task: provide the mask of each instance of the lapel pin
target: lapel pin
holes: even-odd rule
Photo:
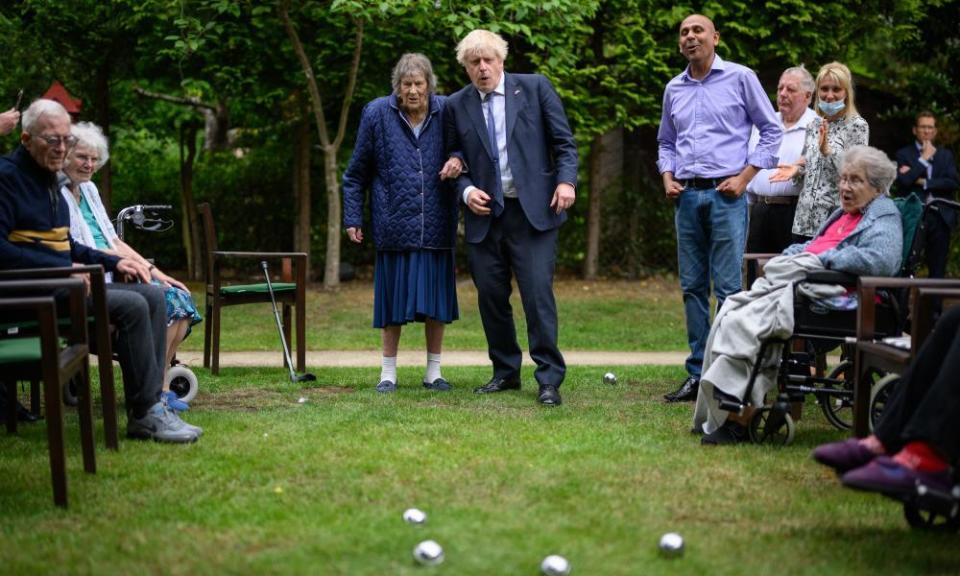
[[[520,91],[518,88],[516,91],[515,89],[514,95],[516,95],[520,93]]]

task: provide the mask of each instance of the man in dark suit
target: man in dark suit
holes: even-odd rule
[[[937,135],[936,118],[932,112],[924,111],[917,114],[913,131],[916,140],[913,144],[900,149],[896,155],[898,170],[897,182],[900,195],[905,195],[914,192],[927,203],[933,198],[943,198],[954,200],[958,182],[957,168],[952,153],[944,148],[937,148],[933,143]],[[926,234],[924,241],[926,261],[930,278],[944,278],[946,271],[946,265],[949,253],[950,234],[957,221],[957,213],[951,209],[927,210],[924,219]]]
[[[457,57],[472,82],[448,99],[445,111],[446,147],[453,155],[461,155],[467,167],[457,181],[457,190],[468,209],[464,211],[472,277],[478,291],[479,307],[494,371],[491,381],[474,391],[481,394],[519,389],[522,353],[518,343],[510,302],[512,274],[516,278],[526,319],[530,354],[537,365],[535,377],[539,385],[538,401],[545,405],[560,405],[561,398],[558,390],[565,376],[565,364],[557,344],[558,327],[556,305],[552,286],[559,226],[567,219],[566,211],[574,201],[578,161],[576,145],[559,97],[549,81],[541,75],[504,73],[503,66],[508,44],[498,35],[485,30],[473,30],[457,46]]]

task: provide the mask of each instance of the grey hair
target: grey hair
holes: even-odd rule
[[[392,85],[395,94],[398,94],[403,78],[418,74],[422,74],[428,85],[428,92],[431,94],[435,93],[437,83],[430,60],[424,55],[419,53],[405,53],[399,60],[393,69],[391,77]]]
[[[896,177],[897,172],[896,165],[882,150],[866,145],[856,145],[845,150],[840,157],[840,170],[862,168],[870,185],[884,194],[889,195],[890,188]]]
[[[456,58],[460,64],[466,66],[468,58],[475,55],[488,53],[492,53],[502,61],[506,59],[508,52],[508,43],[499,35],[484,29],[478,29],[471,32],[461,40],[456,49]]]
[[[37,99],[30,104],[26,111],[22,114],[21,124],[23,132],[34,135],[36,125],[42,116],[46,115],[51,116],[65,116],[69,119],[69,115],[65,108],[58,102],[48,99]]]
[[[71,130],[71,134],[77,138],[77,143],[67,160],[69,163],[72,152],[82,145],[96,149],[99,158],[95,168],[98,170],[103,167],[109,159],[109,149],[108,140],[99,126],[90,122],[81,122],[72,126]]]
[[[816,83],[811,73],[807,70],[802,63],[798,66],[790,67],[783,71],[781,77],[788,75],[795,75],[800,77],[800,84],[802,89],[808,92],[812,95],[816,92]]]

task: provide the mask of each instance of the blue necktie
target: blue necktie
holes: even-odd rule
[[[492,209],[494,216],[499,216],[502,212],[504,208],[504,198],[502,189],[501,176],[499,164],[499,155],[493,103],[494,92],[489,92],[484,99],[485,104],[487,108],[487,129],[493,155],[493,162],[495,167],[496,177],[496,185],[493,191],[494,205]]]

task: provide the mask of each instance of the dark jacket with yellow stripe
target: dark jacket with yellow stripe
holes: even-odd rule
[[[108,271],[114,271],[119,258],[75,242],[70,237],[69,210],[65,199],[59,192],[56,175],[37,164],[27,150],[20,145],[13,153],[0,158],[0,269],[43,268],[69,266],[74,262],[89,264],[101,264]]]

